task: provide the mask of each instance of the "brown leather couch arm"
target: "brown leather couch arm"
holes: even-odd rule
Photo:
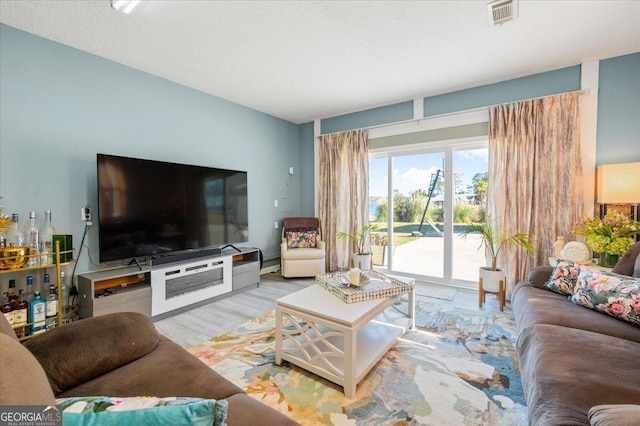
[[[144,356],[151,352],[159,345],[159,335],[151,320],[142,314],[129,312],[98,316],[63,325],[24,342],[24,346],[34,355],[45,371],[54,393],[57,394],[97,377]]]

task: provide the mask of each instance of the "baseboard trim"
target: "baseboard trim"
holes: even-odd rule
[[[280,265],[278,264],[279,265],[274,265],[265,267],[261,269],[260,274],[261,275],[268,274],[266,273],[276,272],[280,270]]]

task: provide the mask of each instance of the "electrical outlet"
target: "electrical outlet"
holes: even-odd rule
[[[279,227],[278,221],[275,221],[274,224],[274,229],[278,229]]]
[[[91,221],[91,210],[90,206],[87,205],[85,208],[81,208],[81,220],[84,221]]]

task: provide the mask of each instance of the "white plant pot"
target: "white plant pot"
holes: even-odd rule
[[[484,291],[489,292],[497,293],[500,289],[500,281],[506,281],[506,275],[505,271],[501,270],[493,271],[488,267],[481,267],[479,270],[479,275],[482,280],[482,287]]]
[[[369,254],[354,254],[353,257],[353,266],[354,268],[358,268],[363,271],[370,270],[371,260],[372,256]]]

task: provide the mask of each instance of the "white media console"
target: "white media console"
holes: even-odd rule
[[[258,249],[243,247],[232,251],[223,251],[223,254],[165,263],[157,266],[126,267],[88,272],[78,275],[79,316],[83,318],[115,312],[128,311],[140,312],[154,319],[160,319],[210,302],[216,298],[258,283],[260,279],[260,258]]]

